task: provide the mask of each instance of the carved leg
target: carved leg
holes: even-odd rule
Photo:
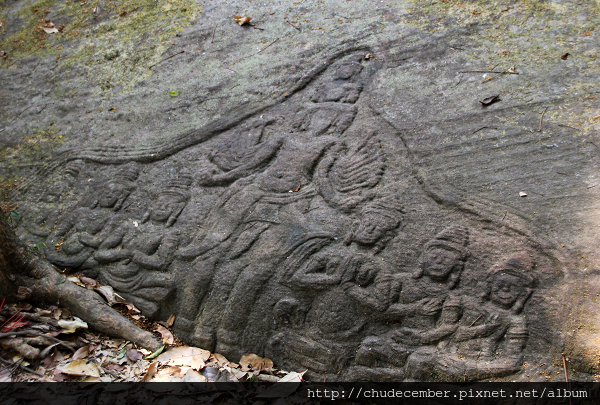
[[[405,363],[407,358],[412,351],[405,347],[398,344],[391,339],[384,337],[367,337],[362,343],[356,355],[356,363],[361,365],[370,366],[374,366],[380,361],[402,367]]]

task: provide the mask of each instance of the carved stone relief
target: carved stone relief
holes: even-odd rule
[[[415,169],[410,149],[402,140],[403,134],[380,117],[369,105],[369,86],[377,68],[358,55],[336,61],[288,100],[209,138],[191,142],[189,136],[165,150],[148,148],[137,151],[89,150],[74,154],[64,164],[62,189],[69,189],[68,201],[62,201],[63,191],[46,196],[35,212],[23,214],[20,235],[46,241],[46,256],[54,265],[98,277],[132,302],[146,315],[160,320],[175,313],[175,330],[182,339],[233,358],[249,352],[269,356],[279,365],[305,369],[332,379],[402,380],[407,379],[480,379],[520,373],[530,334],[525,317],[530,297],[535,294],[537,273],[552,272],[551,256],[526,234],[490,220],[484,211],[452,203],[447,186],[432,184]]]

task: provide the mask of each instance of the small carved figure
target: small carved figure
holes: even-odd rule
[[[309,310],[300,308],[295,300],[287,298],[276,304],[276,316],[280,321],[290,319],[286,324],[281,323],[282,330],[270,339],[269,345],[275,356],[280,359],[289,359],[317,373],[339,373],[352,358],[359,334],[367,323],[371,312],[384,310],[389,304],[389,294],[391,286],[391,276],[387,271],[378,268],[365,257],[348,254],[335,255],[325,251],[318,252],[326,241],[322,240],[311,240],[301,246],[290,255],[284,266],[281,281],[294,289],[316,293]]]
[[[179,232],[172,227],[190,198],[189,187],[193,180],[189,173],[182,172],[176,179],[172,179],[159,193],[158,197],[139,223],[135,222],[125,221],[103,242],[94,258],[99,263],[108,265],[101,271],[100,278],[132,302],[149,317],[156,315],[159,309],[159,303],[165,300],[174,287],[168,269],[174,258],[174,254],[179,242]]]
[[[387,242],[393,237],[392,231],[400,225],[403,208],[394,194],[374,201],[367,205],[361,212],[362,218],[354,223],[350,231],[345,237],[344,244],[349,245],[354,242],[360,245],[369,246],[373,246],[376,253],[382,250]]]
[[[75,181],[83,167],[84,163],[82,160],[74,160],[67,164],[60,180],[50,185],[41,195],[35,203],[21,206],[21,216],[24,220],[23,225],[18,233],[22,238],[26,233],[35,238],[41,238],[44,242],[54,228],[53,227],[60,215],[60,208],[57,204],[68,190],[73,188]]]
[[[393,329],[385,335],[367,337],[361,344],[356,357],[357,364],[371,366],[391,364],[398,367],[404,366],[407,357],[420,346],[434,344],[453,333],[457,327],[457,322],[460,317],[461,297],[453,292],[469,254],[466,247],[468,242],[468,229],[462,226],[454,226],[444,230],[425,245],[425,250],[420,267],[411,277],[401,273],[397,280],[399,293],[397,302],[392,304],[377,317],[382,321],[391,322],[400,322],[400,326]]]
[[[140,168],[137,163],[132,162],[119,168],[114,177],[102,185],[96,199],[87,207],[83,207],[64,214],[58,221],[57,228],[49,235],[47,246],[60,245],[60,252],[48,251],[47,258],[50,262],[60,267],[83,270],[92,269],[98,264],[92,259],[95,251],[109,234],[119,218],[115,213],[120,210],[125,200],[135,188],[135,181],[139,174]],[[94,275],[98,274],[95,269],[87,274]]]
[[[485,284],[484,291],[480,299],[468,299],[464,304],[464,312],[456,330],[449,340],[442,342],[435,348],[425,348],[411,355],[407,363],[407,370],[414,378],[427,378],[428,371],[450,379],[463,380],[473,380],[508,375],[519,371],[523,363],[523,352],[528,336],[528,329],[525,317],[520,314],[533,289],[534,279],[531,275],[534,263],[530,256],[525,254],[517,254],[504,261],[496,264],[489,270]]]

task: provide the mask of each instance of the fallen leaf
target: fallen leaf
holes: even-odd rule
[[[38,28],[40,28],[45,32],[49,34],[52,33],[57,33],[59,32],[57,28],[56,29],[55,24],[49,21],[46,21],[43,25]]]
[[[174,337],[170,331],[166,328],[162,326],[158,325],[155,330],[159,332],[161,334],[163,343],[168,345],[173,344],[174,340]]]
[[[103,380],[99,377],[93,377],[89,376],[91,377],[87,377],[80,382],[103,382]]]
[[[88,285],[92,286],[96,286],[97,284],[97,282],[93,279],[84,276],[80,276],[82,277],[79,277],[80,281],[85,284]]]
[[[166,346],[164,344],[162,347],[157,350],[153,353],[145,357],[144,360],[148,360],[153,359],[162,353],[162,352]]]
[[[240,359],[239,363],[242,371],[249,371],[249,369],[262,371],[273,367],[273,363],[270,359],[261,357],[255,354],[246,354]]]
[[[73,361],[61,370],[58,371],[63,374],[78,376],[100,377],[99,371],[95,364],[81,359]]]
[[[255,398],[285,398],[291,395],[298,387],[303,380],[303,376],[306,371],[301,373],[291,372],[272,385]],[[288,383],[286,384],[279,384],[281,383]]]
[[[88,345],[78,349],[73,355],[72,360],[76,360],[83,359],[89,355],[89,352],[90,346]]]
[[[146,373],[142,379],[142,381],[148,381],[156,374],[158,367],[158,362],[153,362],[148,368],[147,372]]]
[[[188,366],[194,368],[192,369],[200,370],[204,367],[205,363],[210,357],[210,353],[209,351],[187,346],[174,348],[162,354],[155,359],[162,364],[181,366]]]
[[[251,21],[253,19],[250,17],[234,16],[234,21],[235,21],[241,26]]]
[[[173,314],[168,318],[167,322],[167,326],[169,327],[173,326],[174,322],[176,318],[177,317]]]
[[[59,326],[64,329],[61,333],[67,334],[71,333],[75,333],[79,328],[87,329],[88,327],[87,323],[86,323],[82,320],[76,317],[71,321],[63,320],[59,320],[58,323]]]
[[[567,53],[562,54],[560,58],[563,60],[566,60],[570,54],[570,53],[567,52]]]
[[[475,9],[470,12],[475,15],[480,15],[481,13],[481,11],[478,11]]]
[[[139,352],[135,349],[128,349],[126,353],[127,356],[130,360],[135,362],[143,359],[143,357],[140,352]]]
[[[481,104],[485,106],[489,105],[495,102],[500,100],[499,95],[495,95],[484,99],[483,101],[480,101]]]
[[[187,371],[188,372],[184,375],[183,380],[185,382],[207,382],[207,381],[206,377],[205,377],[198,372],[192,369],[191,369]]]
[[[170,91],[169,93],[171,97],[176,97],[180,95],[181,93],[180,89],[175,91]]]
[[[85,286],[78,277],[74,276],[70,276],[66,279],[82,287],[86,287]]]
[[[511,67],[508,69],[507,70],[508,73],[514,74],[518,74],[518,73],[513,65],[512,67]]]
[[[214,361],[217,364],[222,367],[223,366],[228,365],[230,364],[228,360],[222,354],[216,353],[212,353],[209,359],[210,361]]]
[[[2,369],[4,370],[0,370],[0,382],[10,382],[12,381],[11,374],[12,374],[11,370],[7,369]]]
[[[520,191],[522,192],[519,192],[519,195],[522,197],[526,197],[528,194],[524,192]]]
[[[591,31],[585,31],[584,33],[583,31],[582,37],[587,37],[592,35]]]
[[[94,290],[104,297],[109,305],[110,306],[114,305],[115,301],[115,294],[113,289],[109,286],[101,286],[94,289]]]

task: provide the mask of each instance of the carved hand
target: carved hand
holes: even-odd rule
[[[432,316],[438,313],[442,308],[443,302],[443,298],[439,297],[433,298],[427,298],[423,299],[418,302],[418,315]]]
[[[198,178],[197,183],[201,186],[212,186],[217,185],[216,177],[218,176],[220,172],[217,168],[213,166],[213,167],[206,168],[198,173]]]

